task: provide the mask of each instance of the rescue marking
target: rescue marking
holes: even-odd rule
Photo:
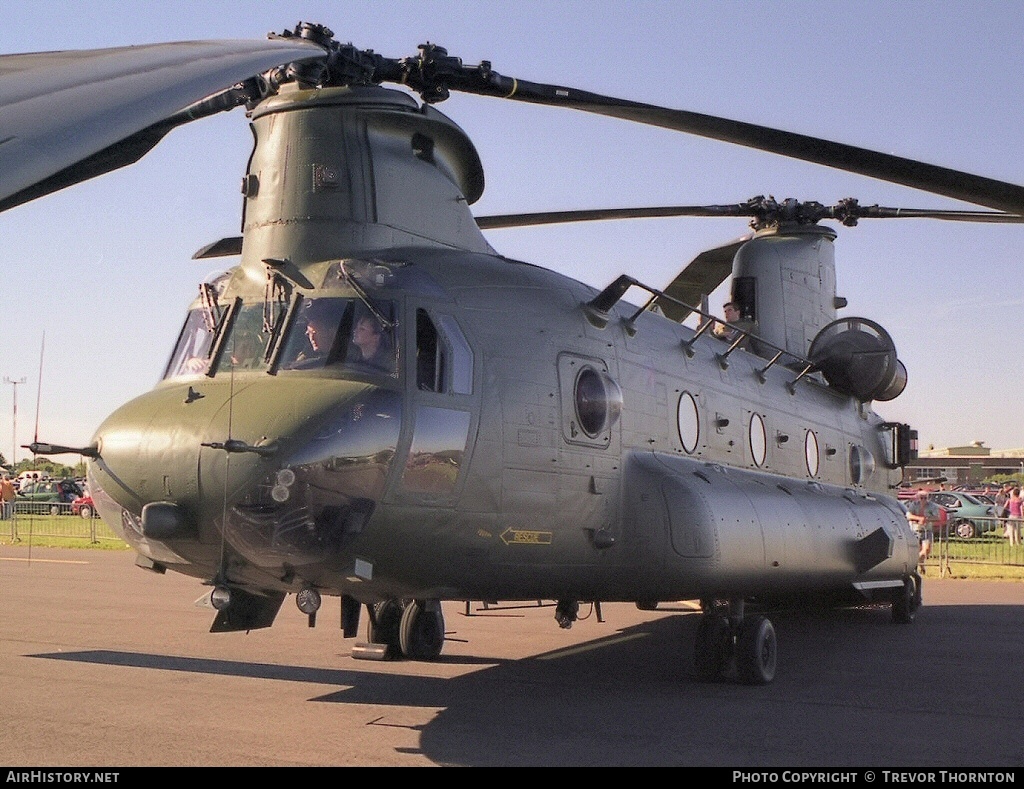
[[[507,545],[515,544],[522,545],[551,545],[553,541],[553,533],[550,532],[509,528],[504,531],[501,535],[502,541]]]

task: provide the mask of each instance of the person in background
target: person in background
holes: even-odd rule
[[[907,518],[918,537],[919,543],[919,560],[918,565],[921,575],[926,573],[925,563],[930,554],[934,535],[934,526],[939,520],[940,516],[939,507],[929,500],[927,491],[921,490],[916,495],[907,505]]]
[[[1021,490],[1018,486],[1011,489],[1010,496],[1006,503],[1008,513],[1005,530],[1005,535],[1008,539],[1010,545],[1019,545],[1021,541],[1021,519],[1024,518],[1024,499],[1021,498]]]
[[[17,492],[9,474],[4,474],[0,482],[0,519],[9,519],[13,517],[14,503],[17,496]]]
[[[1007,503],[1011,487],[1010,483],[1004,483],[994,497],[994,512],[997,518],[1004,519],[1008,516]]]

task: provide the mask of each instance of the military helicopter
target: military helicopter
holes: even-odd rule
[[[777,638],[768,613],[778,605],[890,605],[895,622],[911,623],[922,600],[916,541],[894,492],[915,449],[911,426],[887,421],[871,407],[900,395],[908,375],[885,328],[868,318],[839,317],[831,219],[850,226],[865,218],[925,217],[963,221],[1020,222],[1024,188],[803,135],[503,76],[486,62],[469,67],[437,45],[423,44],[415,57],[393,59],[340,42],[322,25],[303,23],[264,42],[212,41],[0,57],[0,211],[136,161],[178,125],[244,106],[256,141],[243,181],[242,237],[216,240],[197,251],[197,258],[239,257],[238,264],[200,284],[158,386],[109,415],[86,447],[33,442],[35,454],[78,453],[88,458],[88,483],[98,512],[137,552],[136,565],[156,572],[177,571],[207,584],[215,633],[269,627],[289,594],[313,626],[324,595],[340,597],[343,637],[356,639],[366,610],[366,639],[353,646],[354,658],[435,660],[445,645],[444,601],[553,600],[557,625],[570,628],[582,603],[631,602],[646,610],[664,601],[699,599],[703,610],[694,649],[698,677],[768,684],[777,671]],[[470,208],[483,192],[483,165],[466,133],[435,107],[454,90],[583,111],[741,144],[961,199],[994,211],[938,211],[753,198],[733,205],[649,207],[475,217]],[[662,289],[623,275],[601,290],[496,252],[481,230],[537,224],[647,216],[749,217],[752,232],[699,256]],[[707,310],[707,296],[728,279],[741,319],[724,324]]]

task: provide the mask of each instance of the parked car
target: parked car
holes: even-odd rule
[[[70,512],[70,505],[73,500],[83,495],[83,491],[74,480],[51,480],[36,482],[21,487],[15,500],[16,514],[46,514],[57,515]]]
[[[955,536],[965,539],[969,539],[998,528],[999,523],[995,515],[993,505],[983,501],[975,495],[959,491],[936,491],[929,494],[930,500],[946,510],[948,524],[945,536]]]
[[[92,497],[87,492],[83,495],[78,497],[71,502],[71,511],[72,515],[77,515],[85,519],[90,519],[95,514],[95,509]]]

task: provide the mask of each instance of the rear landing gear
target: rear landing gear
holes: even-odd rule
[[[765,685],[774,680],[777,664],[777,639],[771,620],[761,615],[743,616],[743,600],[730,601],[728,617],[723,614],[714,601],[701,601],[704,612],[698,625],[695,643],[695,668],[698,678],[705,681],[718,681],[732,678],[744,684]]]
[[[351,656],[361,659],[391,660],[403,657],[415,660],[427,661],[437,659],[443,649],[445,628],[441,603],[436,600],[400,600],[390,599],[369,606],[368,643],[356,645]]]

